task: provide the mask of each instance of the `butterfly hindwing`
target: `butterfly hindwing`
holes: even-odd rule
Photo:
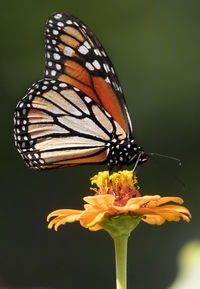
[[[46,67],[45,76],[54,79],[71,84],[84,92],[107,110],[120,125],[128,135],[132,135],[132,129],[122,89],[115,71],[110,60],[102,46],[96,37],[87,26],[83,24],[80,20],[70,15],[60,14],[54,14],[49,19],[46,26]]]
[[[120,139],[125,138],[125,133],[109,114],[103,109],[91,98],[77,88],[65,83],[55,80],[45,79],[33,85],[26,96],[18,103],[14,118],[15,122],[15,132],[16,146],[28,165],[32,167],[42,169],[63,166],[69,166],[84,163],[100,163],[105,161],[109,153],[109,145],[113,134],[118,134]]]

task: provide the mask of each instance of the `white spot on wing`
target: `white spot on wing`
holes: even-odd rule
[[[87,103],[89,103],[93,100],[87,96],[84,97],[84,98]]]
[[[56,71],[54,70],[52,70],[51,73],[52,76],[55,76],[56,75]]]
[[[54,53],[53,56],[55,60],[59,60],[61,58],[59,54],[58,53]]]
[[[96,48],[95,50],[94,48],[94,53],[99,56],[102,56],[100,50]]]
[[[71,57],[74,52],[74,51],[71,47],[67,46],[64,48],[64,52],[63,53],[67,56]]]
[[[111,118],[111,116],[106,110],[104,111],[106,115],[110,118]]]
[[[78,50],[81,54],[85,55],[90,51],[83,45],[81,45]]]
[[[62,87],[67,87],[67,84],[65,83],[60,83],[59,86]]]
[[[93,60],[93,65],[94,65],[96,69],[100,69],[101,67],[98,61],[96,59],[94,62]]]
[[[105,64],[103,64],[103,66],[107,74],[109,72],[107,68],[107,65]]]
[[[86,41],[83,43],[89,50],[91,48],[90,44]]]
[[[59,31],[54,29],[53,32],[54,35],[58,35],[59,33]]]
[[[61,27],[65,26],[64,25],[62,22],[58,22],[57,25]]]
[[[111,70],[114,75],[115,73],[113,66],[112,68],[111,66]]]
[[[58,70],[62,69],[61,68],[61,65],[60,64],[56,64],[57,71]]]
[[[57,14],[55,15],[54,16],[55,19],[60,19],[62,16],[62,14]]]
[[[110,77],[106,77],[105,81],[108,83],[111,83],[110,79],[108,78]]]
[[[110,72],[110,68],[106,63],[106,65],[108,72]]]
[[[32,158],[31,154],[29,154],[26,156],[30,159],[32,159]]]
[[[93,64],[92,66],[91,63],[87,62],[86,62],[85,66],[91,71],[94,70]]]
[[[71,20],[67,20],[66,23],[67,24],[71,25],[72,23],[72,21]]]

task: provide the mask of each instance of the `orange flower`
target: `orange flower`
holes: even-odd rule
[[[83,199],[87,204],[84,205],[84,210],[63,209],[54,211],[48,215],[47,220],[49,221],[51,217],[56,217],[51,220],[48,226],[50,230],[54,226],[56,231],[60,225],[73,222],[79,221],[82,226],[93,231],[103,229],[101,225],[102,221],[106,218],[118,217],[123,215],[130,216],[134,219],[139,218],[148,223],[160,225],[166,221],[179,221],[181,218],[189,223],[191,215],[188,209],[182,206],[173,204],[167,204],[170,202],[174,202],[180,204],[184,203],[182,199],[178,197],[162,197],[158,195],[141,197],[140,193],[138,191],[138,187],[134,186],[137,184],[137,179],[135,175],[132,171],[123,171],[109,175],[109,172],[105,171],[99,173],[91,179],[91,183],[97,185],[97,189],[91,188],[96,191],[96,196],[88,196]]]

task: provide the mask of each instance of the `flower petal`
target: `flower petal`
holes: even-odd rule
[[[88,228],[88,224],[92,223],[98,214],[100,213],[99,210],[96,209],[92,207],[88,209],[84,211],[85,212],[81,215],[80,222],[80,223],[83,227]]]
[[[97,214],[94,219],[90,222],[88,222],[86,227],[88,228],[92,228],[98,224],[100,224],[104,218],[104,217],[106,214],[106,212],[102,212],[98,214]],[[82,222],[82,217],[80,220],[81,224]]]
[[[157,201],[157,205],[159,205],[170,202],[173,202],[181,204],[183,203],[183,199],[179,197],[161,197],[160,200]]]
[[[166,220],[162,217],[158,215],[146,215],[141,219],[145,222],[153,225],[157,224],[155,225],[162,225],[165,221]]]
[[[54,211],[47,216],[47,221],[49,221],[51,217],[59,216],[63,216],[74,215],[80,214],[84,211],[83,210],[79,210],[67,209],[62,209]]]
[[[47,221],[49,221],[51,217],[53,217],[58,216],[55,218],[49,223],[48,228],[50,229],[54,226],[56,232],[59,226],[64,224],[68,222],[69,223],[77,221],[80,219],[80,215],[85,211],[79,210],[61,209],[62,210],[58,210],[51,213],[47,216]]]
[[[168,204],[170,205],[165,205],[159,208],[167,208],[175,210],[178,212],[180,212],[186,214],[191,218],[191,214],[189,210],[186,208],[182,206],[176,205],[172,205]]]
[[[158,201],[161,197],[158,195],[151,196],[151,195],[148,196],[147,194],[146,196],[134,198],[129,199],[127,203],[127,206],[134,205],[132,204],[137,204],[138,206],[142,206],[142,205],[150,202],[151,201]]]
[[[91,196],[85,197],[83,198],[85,202],[86,201],[89,204],[93,206],[97,206],[98,208],[102,210],[107,210],[110,206],[111,208],[115,199],[115,196],[113,195],[97,195],[95,196]]]
[[[90,227],[89,226],[89,230],[92,231],[97,231],[103,229],[102,226],[101,226],[98,224],[94,225],[96,226]]]

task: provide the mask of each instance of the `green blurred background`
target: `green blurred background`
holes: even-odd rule
[[[47,230],[46,216],[50,211],[61,208],[82,208],[82,196],[89,194],[89,178],[106,167],[94,166],[84,166],[39,172],[27,168],[14,146],[12,117],[16,104],[25,94],[32,83],[43,77],[44,65],[44,26],[49,15],[54,12],[63,12],[72,14],[81,19],[95,32],[108,53],[118,74],[125,94],[133,124],[137,142],[142,145],[145,151],[168,154],[179,158],[183,161],[181,169],[175,161],[153,157],[144,165],[137,168],[142,194],[157,194],[183,197],[186,205],[192,212],[193,218],[191,224],[179,223],[167,223],[161,227],[153,226],[142,223],[132,235],[129,244],[128,275],[128,288],[143,289],[151,288],[158,289],[167,288],[175,278],[177,270],[176,257],[180,248],[189,240],[200,237],[199,223],[200,219],[199,208],[199,163],[200,159],[199,146],[200,100],[199,95],[200,55],[200,1],[186,0],[152,1],[148,0],[100,1],[79,0],[63,1],[48,0],[38,1],[3,1],[1,12],[1,126],[1,194],[0,275],[0,288],[47,288],[52,289],[115,288],[113,243],[110,237],[103,231],[92,233],[76,224],[61,227],[58,232]]]

